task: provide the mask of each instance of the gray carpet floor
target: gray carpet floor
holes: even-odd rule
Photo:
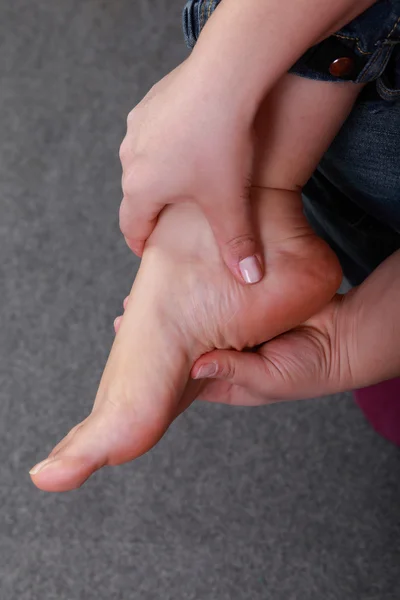
[[[150,86],[187,54],[180,31],[181,0],[0,0],[0,300],[0,600],[356,600],[388,600],[400,597],[400,451],[373,433],[348,395],[255,409],[237,409],[197,404],[179,418],[156,449],[132,464],[99,472],[81,490],[63,495],[48,495],[33,488],[27,470],[90,409],[113,336],[112,324],[138,267],[118,232],[117,214],[121,194],[118,147],[124,133],[126,115]]]

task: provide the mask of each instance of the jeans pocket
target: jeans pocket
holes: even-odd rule
[[[377,82],[377,91],[382,98],[387,101],[395,101],[400,99],[400,43],[397,43],[397,45],[393,46],[392,53],[384,72]]]

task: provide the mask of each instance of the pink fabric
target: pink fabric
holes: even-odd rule
[[[355,400],[374,429],[381,435],[398,446],[400,446],[400,378],[396,378],[370,387],[354,391]]]

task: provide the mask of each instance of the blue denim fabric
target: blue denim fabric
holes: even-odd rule
[[[186,43],[189,48],[193,48],[206,22],[219,4],[221,0],[189,0],[186,4],[183,11],[183,30]]]
[[[359,83],[368,83],[372,81],[377,81],[377,89],[382,97],[389,100],[400,96],[400,62],[391,60],[400,41],[400,0],[379,0],[365,12],[325,41],[312,48],[301,57],[292,68],[291,72],[308,78],[330,81],[340,81],[349,80]],[[193,48],[205,24],[222,0],[189,0],[184,7],[183,16],[183,28],[186,42],[189,47]],[[344,78],[335,77],[329,73],[329,66],[334,59],[343,56],[351,56],[355,62],[355,72]]]
[[[351,114],[305,187],[303,196],[306,215],[316,232],[328,241],[340,259],[345,275],[353,285],[358,285],[384,260],[400,247],[400,0],[380,0],[363,14],[325,41],[306,52],[290,71],[308,78],[330,81],[342,81],[329,73],[329,66],[334,58],[351,55],[357,68],[349,80],[367,83]],[[186,42],[192,48],[207,20],[218,6],[221,0],[189,0],[185,6],[183,22]]]
[[[339,257],[345,275],[352,285],[358,285],[385,259],[400,248],[400,101],[390,102],[381,99],[372,84],[368,84],[347,120],[304,189],[303,198],[306,216],[316,232],[328,242]]]

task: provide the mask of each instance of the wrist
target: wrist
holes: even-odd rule
[[[243,106],[246,111],[254,115],[261,101],[278,80],[300,57],[309,48],[331,34],[371,6],[375,0],[338,0],[334,3],[327,4],[325,0],[298,0],[294,3],[274,0],[245,0],[223,0],[203,29],[192,55],[205,81],[212,80],[235,105]]]
[[[385,380],[400,376],[400,346],[398,342],[400,334],[400,320],[398,316],[398,306],[400,287],[395,271],[389,268],[396,263],[396,256],[392,255],[366,279],[362,285],[354,289],[345,296],[336,321],[335,338],[337,342],[337,354],[340,358],[340,367],[346,374],[347,381],[345,389],[355,389],[373,385]]]
[[[242,85],[242,79],[236,69],[224,68],[223,63],[216,64],[212,47],[205,45],[203,47],[195,48],[186,61],[190,83],[197,102],[202,101],[209,114],[213,106],[224,107],[221,117],[251,127],[259,107],[261,100],[260,95],[257,91],[257,86],[253,86],[250,81]]]

